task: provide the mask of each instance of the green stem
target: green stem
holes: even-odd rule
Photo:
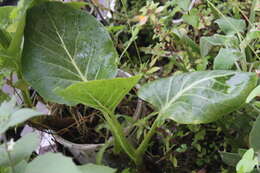
[[[159,114],[153,123],[151,128],[147,134],[144,138],[144,139],[137,149],[135,154],[136,154],[137,159],[138,159],[136,163],[137,165],[141,165],[142,164],[142,160],[143,156],[149,145],[149,143],[151,139],[156,132],[156,130],[161,120],[161,116]]]
[[[8,148],[6,134],[3,134],[3,136],[5,148],[9,162],[9,166],[11,167],[11,173],[15,173],[15,171],[14,166],[12,161],[10,151],[9,153]]]
[[[115,139],[120,145],[122,148],[131,159],[136,163],[137,163],[137,158],[136,156],[134,147],[130,144],[124,134],[123,128],[122,127],[118,121],[113,113],[105,111],[103,114],[111,129],[113,135]]]
[[[31,101],[28,89],[25,90],[21,89],[22,94],[24,103],[25,103],[27,107],[32,108],[33,106],[32,101]],[[17,75],[19,80],[23,80],[23,76],[22,76],[21,72],[17,72],[19,73]]]

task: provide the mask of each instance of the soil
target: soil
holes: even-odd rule
[[[59,135],[65,139],[78,144],[95,144],[104,143],[111,135],[104,120],[101,112],[92,108],[84,106],[85,105],[80,104],[74,107],[70,107],[65,105],[53,104],[50,106],[51,116],[46,116],[43,121],[42,124],[46,127],[55,131],[57,135]],[[115,112],[119,115],[125,115],[130,116],[134,115],[138,100],[136,96],[130,95],[126,96],[117,108]],[[119,121],[123,123],[124,119],[123,116],[120,116]]]

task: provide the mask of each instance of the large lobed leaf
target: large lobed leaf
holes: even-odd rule
[[[85,81],[110,78],[115,77],[117,68],[116,65],[118,56],[108,33],[104,27],[92,16],[85,12],[59,2],[48,2],[34,7],[28,11],[26,23],[25,34],[24,49],[22,57],[22,70],[26,79],[31,85],[35,89],[47,100],[60,103],[66,103],[63,99],[55,94],[53,90],[58,87],[66,87],[74,83],[81,81]]]
[[[138,94],[142,99],[152,104],[159,112],[160,116],[177,121],[178,123],[191,124],[208,123],[216,120],[223,115],[233,111],[240,107],[245,101],[251,90],[255,87],[257,78],[255,73],[249,73],[229,71],[217,71],[206,71],[187,73],[181,74],[151,82],[142,86]]]

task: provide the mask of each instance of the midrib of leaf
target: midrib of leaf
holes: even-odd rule
[[[58,31],[58,29],[55,23],[49,13],[47,9],[46,10],[46,11],[51,22],[54,28],[56,33],[60,40],[62,45],[62,47],[65,51],[69,58],[72,64],[78,73],[83,82],[89,81],[86,78],[81,72],[79,68],[74,60],[74,59],[71,55],[67,48],[65,43],[64,43],[63,39]]]
[[[162,107],[161,112],[160,110],[161,114],[163,114],[163,112],[169,108],[172,104],[182,96],[184,95],[184,93],[190,90],[197,85],[205,81],[219,77],[229,76],[230,75],[235,74],[235,72],[231,72],[231,73],[220,75],[216,75],[204,78],[194,82],[194,83],[191,84],[187,87],[183,89],[180,89],[180,93],[179,91],[170,101],[166,103],[164,107]],[[169,87],[171,86],[170,84]]]

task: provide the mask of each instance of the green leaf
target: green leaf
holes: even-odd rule
[[[254,151],[252,148],[248,150],[247,151],[243,156],[242,158],[238,163],[236,167],[236,171],[239,173],[249,173],[255,169],[253,168],[257,165],[258,161],[256,157],[254,157]]]
[[[14,173],[26,173],[25,170],[28,164],[27,161],[23,160],[22,161],[15,165],[14,168]]]
[[[31,133],[25,136],[24,136],[16,142],[13,144],[8,144],[10,145],[14,145],[12,150],[9,151],[11,157],[12,163],[12,164],[16,164],[22,161],[23,160],[28,160],[33,151],[35,150],[39,143],[39,138],[36,133]],[[3,145],[0,145],[0,156],[1,154],[0,161],[0,165],[5,166],[9,166],[10,164],[8,156],[6,151],[5,144],[1,144]]]
[[[103,80],[97,80],[86,82],[80,82],[72,85],[65,89],[60,89],[56,92],[66,100],[71,101],[75,103],[79,103],[84,104],[91,107],[99,110],[103,112],[105,118],[108,123],[113,135],[118,143],[133,160],[136,160],[135,156],[134,149],[128,142],[124,136],[123,130],[121,126],[114,116],[114,111],[117,106],[125,96],[137,83],[141,77],[140,75],[128,78],[119,78]]]
[[[256,28],[252,29],[247,33],[247,34],[245,39],[240,43],[240,47],[241,49],[245,49],[250,43],[251,41],[255,39],[259,39],[260,37],[260,30],[259,30]]]
[[[252,100],[257,96],[260,96],[260,85],[256,87],[249,95],[246,100],[246,103],[248,103]]]
[[[215,35],[208,37],[201,37],[200,40],[200,50],[201,56],[205,57],[204,56],[208,55],[208,54],[213,46],[219,46],[232,47],[237,47],[238,43],[238,38],[232,35],[223,35],[215,34]]]
[[[163,118],[172,119],[179,123],[189,124],[210,123],[220,118],[220,117],[237,109],[245,102],[246,98],[252,89],[255,87],[257,79],[256,74],[230,71],[223,71],[217,70],[215,71],[206,71],[187,73],[181,74],[151,82],[141,87],[138,94],[140,98],[150,103],[158,110],[159,114]]]
[[[249,141],[250,147],[254,149],[257,153],[258,152],[260,151],[260,132],[259,134],[260,130],[260,117],[259,115],[254,123],[253,127],[249,135]]]
[[[109,167],[98,165],[90,164],[86,164],[88,165],[84,165],[79,167],[82,173],[115,173],[116,171],[116,170]]]
[[[11,38],[10,34],[0,28],[0,47],[1,45],[0,49],[2,46],[2,48],[7,49],[10,44],[11,40]]]
[[[27,22],[25,30],[25,34],[24,49],[22,57],[22,70],[25,78],[33,88],[39,92],[41,96],[50,101],[61,103],[65,103],[65,100],[55,94],[52,90],[58,87],[66,87],[74,83],[81,81],[86,81],[100,79],[112,78],[116,75],[117,54],[110,37],[106,30],[94,17],[83,11],[75,9],[62,3],[56,2],[48,2],[34,7],[28,11]]]
[[[246,25],[244,20],[231,18],[232,17],[224,17],[220,19],[218,19],[215,21],[223,32],[227,34],[233,34],[241,32],[244,32],[246,28]]]
[[[72,8],[79,9],[83,8],[88,5],[90,4],[88,2],[78,1],[80,2],[74,1],[70,1],[72,2],[66,2],[66,5],[68,5],[72,7]]]
[[[58,89],[56,92],[66,100],[71,101],[78,104],[80,103],[102,111],[105,112],[114,112],[114,111],[117,106],[125,96],[137,83],[141,77],[142,76],[138,75],[133,77],[127,78],[118,78],[102,80],[95,80],[87,82],[81,82],[74,84],[70,86],[65,89]]]
[[[16,100],[14,96],[9,102],[6,101],[1,104],[0,109],[0,134],[4,133],[7,129],[25,121],[33,117],[42,115],[42,113],[36,111],[31,109],[25,108],[20,109],[20,108],[16,106]]]
[[[214,64],[213,69],[216,70],[230,70],[233,66],[235,63],[235,62],[239,60],[241,56],[241,52],[239,50],[228,48],[221,48],[218,54],[215,58],[214,60]]]
[[[193,40],[182,30],[173,29],[173,33],[180,39],[181,43],[185,44],[186,46],[191,48],[192,50],[193,51],[199,54],[200,53],[200,49],[196,42]]]
[[[185,11],[188,11],[189,10],[190,0],[177,0],[177,5]]]
[[[10,15],[12,11],[15,7],[13,6],[3,6],[5,7],[0,7],[0,19],[1,17],[0,24],[0,29],[4,29],[3,30],[7,29],[7,28],[12,22],[11,17],[10,19]]]
[[[71,158],[63,156],[62,154],[47,153],[36,158],[31,162],[30,162],[26,168],[26,173],[76,173],[115,173],[116,170],[105,166],[101,166],[92,164],[89,164],[81,166],[76,166],[73,162]]]
[[[18,60],[16,61],[19,61],[21,50],[21,46],[23,39],[24,30],[26,13],[29,8],[33,5],[34,1],[35,0],[20,0],[18,3],[17,7],[13,9],[10,15],[10,17],[13,21],[12,24],[9,25],[7,29],[8,32],[14,32],[14,35],[12,40],[8,49],[8,55],[12,56]]]
[[[220,152],[221,157],[223,162],[230,166],[234,166],[233,167],[241,160],[241,156],[237,153],[224,152]]]
[[[193,9],[188,13],[190,14],[184,14],[183,17],[184,22],[187,22],[188,24],[193,26],[194,28],[198,28],[199,24],[199,22],[200,18],[198,13],[199,13],[197,9]]]
[[[48,153],[40,156],[39,156],[29,163],[27,167],[26,168],[26,173],[58,173],[85,173],[81,171],[80,170],[73,162],[71,158],[66,157],[61,154]]]

